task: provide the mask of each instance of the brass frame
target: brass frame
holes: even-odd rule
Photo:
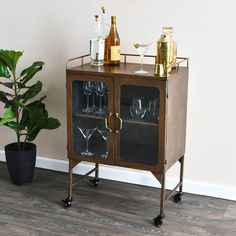
[[[86,54],[84,55],[68,59],[66,62],[66,71],[68,68],[68,64],[73,61],[78,60],[80,60],[80,65],[84,65],[84,60],[85,58],[90,56],[90,54]],[[175,65],[177,66],[177,72],[180,65],[181,64],[185,62],[186,62],[186,67],[189,67],[189,59],[185,57],[176,57],[177,61]],[[126,65],[127,61],[127,57],[139,57],[141,56],[137,54],[133,54],[121,53],[121,57],[122,55],[124,58],[124,62]],[[156,64],[156,56],[154,55],[144,55],[144,57],[149,58],[153,58],[154,60],[154,64]]]

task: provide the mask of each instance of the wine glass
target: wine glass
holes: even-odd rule
[[[86,108],[83,109],[82,112],[88,113],[92,112],[92,108],[89,107],[89,96],[91,95],[92,89],[92,82],[90,81],[87,81],[83,82],[83,91],[84,93],[87,97],[87,103]]]
[[[104,101],[104,107],[103,108],[105,112],[106,113],[108,109],[108,84],[105,84],[105,88]]]
[[[138,98],[133,98],[132,103],[130,107],[130,113],[133,118],[138,119],[142,119],[144,116],[146,112],[145,101],[146,100],[142,97],[136,97]]]
[[[92,156],[95,154],[89,151],[89,140],[92,135],[96,129],[97,128],[82,128],[78,126],[77,129],[78,127],[78,129],[81,133],[85,139],[86,141],[86,148],[84,152],[83,150],[80,154],[84,156]]]
[[[91,82],[91,86],[92,100],[92,107],[91,108],[94,113],[96,110],[95,100],[96,90],[96,82]]]
[[[104,96],[106,89],[106,84],[103,82],[99,82],[101,83],[96,83],[95,90],[96,93],[99,97],[99,109],[94,112],[99,115],[104,115],[105,113],[104,109],[102,109],[102,97]]]
[[[159,99],[155,98],[157,99],[151,100],[150,100],[147,106],[147,117],[150,119],[154,120],[158,118],[159,116]]]
[[[106,143],[106,152],[100,156],[103,158],[107,158],[108,156],[108,150],[107,152],[108,146],[108,131],[107,130],[97,129],[98,131],[99,132]]]
[[[136,42],[135,41],[134,46],[138,52],[140,56],[141,61],[140,65],[141,63],[140,69],[134,72],[140,74],[146,74],[150,72],[143,70],[143,60],[144,56],[150,47],[152,43],[144,43]]]

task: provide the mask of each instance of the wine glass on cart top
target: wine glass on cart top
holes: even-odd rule
[[[144,55],[145,55],[152,44],[152,42],[143,42],[135,41],[134,44],[135,49],[137,50],[140,56],[140,69],[136,71],[135,72],[135,73],[140,74],[146,74],[150,72],[144,70],[143,67],[143,61]]]

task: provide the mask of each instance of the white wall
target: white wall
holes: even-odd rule
[[[236,86],[234,70],[236,66],[236,34],[234,24],[236,19],[234,10],[236,6],[235,1],[231,0],[218,1],[208,0],[200,0],[196,1],[190,0],[169,1],[151,0],[103,0],[43,0],[39,1],[25,0],[18,1],[10,0],[0,0],[1,7],[0,12],[1,31],[0,36],[0,48],[24,50],[24,58],[21,62],[20,67],[28,66],[33,60],[43,60],[46,64],[44,70],[39,75],[44,84],[44,93],[48,95],[46,102],[51,114],[59,118],[62,124],[60,129],[53,131],[41,133],[37,140],[39,155],[53,158],[66,159],[66,119],[65,96],[65,60],[88,52],[88,40],[92,35],[94,14],[98,12],[103,4],[107,5],[110,13],[117,16],[118,31],[120,35],[122,52],[135,53],[132,42],[137,39],[142,39],[155,42],[148,53],[155,54],[155,44],[161,33],[161,26],[170,25],[174,27],[174,37],[178,44],[178,55],[190,57],[187,141],[185,173],[185,179],[236,188],[235,122],[236,114],[234,102],[236,98],[235,91]],[[4,145],[14,140],[13,133],[5,128],[0,128],[0,149],[4,149]],[[176,167],[170,172],[170,176],[174,176],[178,172]]]

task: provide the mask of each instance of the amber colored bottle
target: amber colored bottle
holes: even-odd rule
[[[120,63],[120,39],[117,31],[116,24],[116,18],[115,16],[111,16],[111,27],[109,35],[106,40],[105,43],[105,64],[114,65],[119,65]]]

